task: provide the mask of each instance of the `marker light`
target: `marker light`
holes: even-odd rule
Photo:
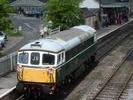
[[[19,73],[21,71],[22,67],[22,65],[17,64],[17,69],[16,69]]]

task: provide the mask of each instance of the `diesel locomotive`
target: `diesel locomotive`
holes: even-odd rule
[[[70,30],[65,30],[47,37],[40,39],[34,41],[25,45],[21,48],[18,50],[17,61],[17,76],[18,82],[16,87],[18,91],[31,91],[35,90],[36,93],[40,92],[45,93],[52,94],[56,92],[57,90],[61,85],[70,81],[74,78],[80,73],[82,69],[84,69],[82,65],[85,61],[95,60],[96,42],[97,42],[96,35],[96,30],[86,25],[82,25],[78,26],[75,26],[69,29]]]

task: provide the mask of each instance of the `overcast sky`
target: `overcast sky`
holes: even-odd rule
[[[94,0],[85,0],[81,3],[80,7],[82,8],[86,7],[87,8],[99,8],[99,6],[98,2],[97,2]]]

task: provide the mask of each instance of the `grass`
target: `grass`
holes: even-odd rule
[[[4,56],[6,55],[1,52],[0,53],[0,58]],[[0,52],[1,50],[1,49],[0,47]]]
[[[5,33],[9,36],[13,36],[18,37],[23,35],[23,33],[21,31],[8,29],[8,30],[5,31]]]

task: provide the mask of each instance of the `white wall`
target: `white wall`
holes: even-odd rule
[[[96,0],[83,0],[83,1],[80,5],[81,8],[99,8],[99,4],[100,3],[96,2]]]
[[[89,17],[85,19],[85,24],[90,26],[94,28],[95,28],[94,23],[96,19],[96,16],[91,16],[93,17]]]

